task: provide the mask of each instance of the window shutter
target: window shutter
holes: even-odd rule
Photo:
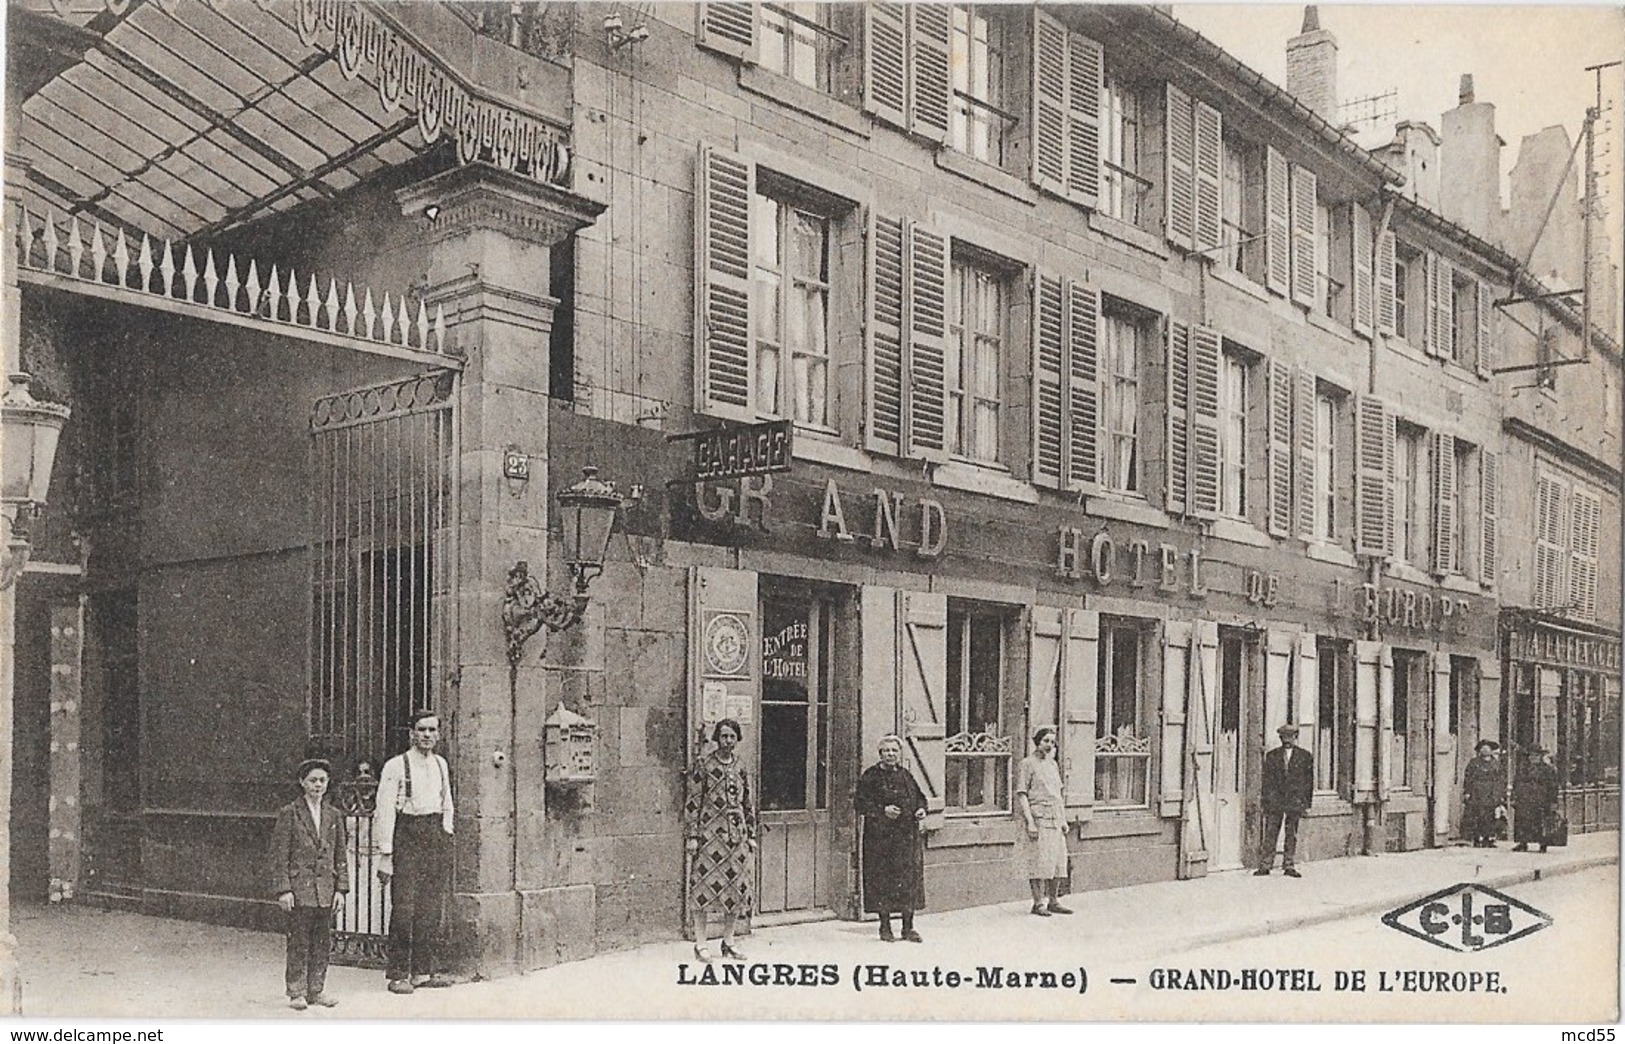
[[[696,210],[697,289],[696,358],[696,411],[717,418],[754,421],[752,406],[755,358],[750,279],[750,213],[754,184],[754,167],[750,162],[734,154],[702,144],[697,165]]]
[[[1393,679],[1394,667],[1391,648],[1386,645],[1380,647],[1377,698],[1377,752],[1376,797],[1378,801],[1388,801],[1393,778],[1393,766],[1392,762],[1394,725],[1393,710]]]
[[[1220,508],[1219,413],[1219,377],[1222,351],[1220,333],[1208,327],[1194,327],[1191,331],[1190,376],[1190,508],[1193,514],[1206,518],[1216,517]]]
[[[1293,164],[1291,168],[1291,222],[1292,252],[1291,297],[1294,302],[1314,308],[1317,300],[1318,276],[1316,263],[1319,239],[1317,232],[1317,201],[1318,181],[1315,172]]]
[[[947,238],[915,222],[908,225],[907,257],[908,291],[906,296],[908,336],[904,387],[907,393],[906,430],[908,455],[927,459],[946,460],[946,382],[947,292],[949,280],[949,255]]]
[[[1455,510],[1456,506],[1457,472],[1454,436],[1442,433],[1433,433],[1433,497],[1432,501],[1434,568],[1436,574],[1443,575],[1457,571],[1455,540],[1456,527]]]
[[[946,142],[949,136],[950,88],[949,58],[951,6],[944,4],[912,4],[908,6],[909,25],[908,46],[909,70],[908,77],[909,129],[935,142]]]
[[[1353,298],[1353,328],[1358,333],[1368,336],[1372,333],[1373,321],[1373,248],[1371,214],[1358,203],[1351,203]]]
[[[1284,363],[1273,359],[1268,362],[1268,392],[1267,415],[1268,443],[1268,529],[1272,536],[1283,537],[1290,536],[1292,531],[1294,503],[1292,485],[1293,419],[1292,411],[1294,392],[1293,371]]]
[[[897,731],[903,741],[905,757],[927,799],[928,827],[940,827],[944,806],[947,661],[947,600],[944,594],[899,590],[897,616],[899,625]]]
[[[1030,737],[1041,727],[1056,726],[1060,719],[1060,700],[1064,687],[1065,609],[1034,604],[1029,611],[1029,653],[1028,660],[1029,682],[1025,735]]]
[[[711,2],[698,5],[698,21],[696,41],[702,47],[753,63],[757,61],[757,29],[760,13],[760,4],[751,2]]]
[[[1436,257],[1437,280],[1435,286],[1436,295],[1435,312],[1437,327],[1435,338],[1436,353],[1442,358],[1451,359],[1455,353],[1454,337],[1453,266],[1442,257]]]
[[[1571,522],[1571,559],[1568,604],[1572,606],[1575,615],[1584,620],[1595,620],[1597,613],[1597,597],[1599,534],[1601,515],[1601,501],[1599,497],[1577,486],[1573,491]]]
[[[1222,209],[1223,160],[1222,155],[1222,118],[1219,111],[1198,100],[1194,105],[1193,119],[1195,206],[1194,239],[1196,251],[1208,251],[1217,249],[1223,240]]]
[[[1273,737],[1280,726],[1295,719],[1291,705],[1292,669],[1293,652],[1296,645],[1296,631],[1277,628],[1267,630],[1265,647],[1266,655],[1264,683],[1264,711],[1263,734],[1267,744],[1268,737]]]
[[[1449,837],[1451,814],[1455,803],[1452,793],[1455,774],[1455,737],[1449,730],[1451,674],[1451,654],[1445,651],[1433,651],[1432,656],[1432,751],[1433,755],[1432,786],[1433,831],[1436,838]]]
[[[1487,282],[1480,280],[1476,286],[1477,371],[1482,376],[1489,376],[1498,363],[1498,356],[1495,334],[1494,296],[1492,288]]]
[[[1294,664],[1294,686],[1296,702],[1296,721],[1303,735],[1302,746],[1318,757],[1328,756],[1330,752],[1317,751],[1317,738],[1319,703],[1319,672],[1316,634],[1302,631],[1297,637]]]
[[[1068,83],[1067,186],[1069,198],[1083,206],[1094,207],[1098,202],[1100,171],[1100,102],[1103,85],[1103,49],[1098,42],[1076,33],[1067,35],[1068,60],[1067,79]]]
[[[860,741],[864,760],[873,759],[881,738],[896,731],[898,671],[898,593],[897,589],[866,583],[859,591],[859,653],[861,682],[858,693]],[[692,648],[704,649],[702,642]]]
[[[1425,353],[1431,355],[1438,355],[1437,287],[1438,279],[1438,259],[1430,252],[1425,255],[1424,299],[1421,303],[1420,316],[1422,328],[1422,346]]]
[[[1397,431],[1397,418],[1390,409],[1385,418],[1383,439],[1386,453],[1385,471],[1388,485],[1388,509],[1385,521],[1385,532],[1390,555],[1394,554],[1398,548],[1395,532],[1397,505],[1394,500],[1398,496],[1409,496],[1409,491],[1396,491],[1396,459],[1398,450]]]
[[[1498,520],[1499,508],[1498,453],[1484,448],[1479,454],[1480,468],[1480,513],[1481,519],[1480,580],[1484,587],[1495,587],[1498,582]]]
[[[1068,282],[1067,287],[1067,404],[1066,489],[1080,492],[1095,492],[1098,487],[1099,362],[1098,349],[1099,293],[1076,282]]]
[[[1290,202],[1290,166],[1281,154],[1272,147],[1266,146],[1265,197],[1266,239],[1266,284],[1269,289],[1287,295],[1291,287],[1292,222]]]
[[[1066,629],[1062,695],[1061,762],[1065,800],[1069,818],[1081,821],[1091,817],[1095,796],[1095,773],[1094,760],[1097,720],[1099,615],[1096,610],[1066,609]]]
[[[903,454],[904,380],[904,224],[900,221],[871,214],[867,238],[867,410],[865,444],[870,450],[896,456]]]
[[[1548,475],[1539,475],[1537,485],[1537,505],[1538,517],[1535,559],[1535,598],[1537,608],[1555,608],[1564,604],[1568,586],[1566,582],[1567,551],[1565,544],[1568,528],[1564,514],[1564,487]]]
[[[1165,88],[1165,193],[1166,235],[1169,242],[1190,250],[1194,245],[1195,219],[1194,145],[1195,139],[1191,100],[1184,92],[1170,83]]]
[[[1378,750],[1379,705],[1382,685],[1382,661],[1384,650],[1382,643],[1374,641],[1356,641],[1355,698],[1355,738],[1353,771],[1354,803],[1371,803],[1376,797],[1376,773]]]
[[[1387,557],[1391,552],[1392,507],[1390,501],[1389,461],[1392,450],[1390,439],[1391,426],[1385,402],[1373,396],[1360,396],[1357,405],[1356,462],[1356,554]]]
[[[1033,11],[1032,176],[1034,185],[1061,195],[1066,194],[1070,169],[1068,144],[1069,138],[1069,102],[1070,80],[1068,75],[1069,31],[1054,18],[1035,7]]]
[[[1186,514],[1191,510],[1189,481],[1190,475],[1190,426],[1188,413],[1190,398],[1190,327],[1184,321],[1170,320],[1167,324],[1166,395],[1167,451],[1165,455],[1167,476],[1167,501],[1165,508],[1169,513]]]
[[[1393,337],[1396,333],[1397,310],[1396,293],[1396,240],[1393,232],[1385,232],[1377,239],[1376,274],[1376,321],[1378,332]]]
[[[1034,321],[1032,482],[1053,489],[1061,488],[1066,440],[1066,330],[1062,281],[1040,273],[1034,280]]]
[[[1159,757],[1159,814],[1164,817],[1180,816],[1183,803],[1185,704],[1188,692],[1193,684],[1191,656],[1192,623],[1171,620],[1164,623],[1164,656],[1161,692]]]
[[[907,34],[909,5],[897,3],[868,3],[864,5],[865,29],[864,110],[900,128],[907,128],[909,52]]]
[[[1307,541],[1317,539],[1318,535],[1315,531],[1315,495],[1317,462],[1316,413],[1316,379],[1313,373],[1300,368],[1294,371],[1294,440],[1296,455],[1296,467],[1294,477],[1298,535]]]
[[[1184,790],[1186,805],[1181,842],[1181,860],[1178,872],[1182,879],[1205,875],[1216,827],[1217,801],[1213,786],[1214,770],[1215,729],[1219,699],[1218,654],[1218,624],[1209,620],[1199,620],[1193,623],[1190,666],[1191,677],[1187,704],[1185,741],[1189,756],[1183,769],[1187,780]]]

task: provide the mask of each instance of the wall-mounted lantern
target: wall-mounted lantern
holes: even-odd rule
[[[0,591],[12,586],[21,574],[32,552],[27,526],[45,505],[59,437],[71,411],[66,406],[35,400],[29,391],[29,374],[13,373],[8,376],[9,386],[0,399],[0,450],[0,510],[9,525],[6,547],[0,554]]]
[[[502,614],[510,666],[518,666],[525,642],[545,625],[552,632],[562,631],[578,623],[587,607],[589,582],[600,575],[622,498],[613,485],[597,478],[597,467],[585,467],[583,479],[559,493],[563,558],[574,580],[573,596],[567,599],[543,590],[535,578],[529,575],[527,561],[519,560],[509,572]]]

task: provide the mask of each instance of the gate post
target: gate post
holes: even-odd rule
[[[545,887],[542,744],[543,722],[549,710],[536,646],[510,677],[502,624],[502,601],[509,569],[521,559],[553,590],[563,586],[548,570],[550,333],[558,301],[548,295],[551,248],[595,221],[605,205],[496,167],[468,163],[403,189],[395,195],[404,215],[422,221],[429,257],[425,300],[431,315],[439,305],[446,315],[448,347],[466,359],[456,409],[456,457],[450,469],[455,506],[455,639],[438,679],[457,804],[455,897],[450,929],[460,965],[488,976],[552,963],[539,955],[560,949],[559,939],[540,946],[543,927],[556,921],[540,909],[528,914],[525,894]],[[511,447],[530,457],[526,480],[504,478],[505,451]]]

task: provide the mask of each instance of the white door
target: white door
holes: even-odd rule
[[[1214,729],[1215,740],[1213,762],[1214,778],[1215,828],[1211,858],[1211,870],[1235,869],[1242,867],[1242,841],[1244,821],[1242,791],[1244,745],[1241,734],[1243,695],[1247,688],[1249,645],[1240,634],[1224,629],[1220,634],[1218,714]]]

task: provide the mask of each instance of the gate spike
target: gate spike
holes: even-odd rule
[[[357,305],[353,289],[353,284],[347,283],[343,308],[347,326],[347,333],[354,335],[355,331],[357,312]]]
[[[163,296],[168,297],[173,297],[173,282],[176,271],[172,253],[171,240],[165,239],[163,248],[163,252],[159,266],[159,271],[163,278]]]
[[[278,279],[278,272],[275,263],[273,263],[266,292],[268,304],[268,317],[273,320],[277,320],[280,307],[281,292]]]
[[[364,337],[368,340],[375,340],[375,323],[377,316],[370,287],[365,289],[361,315],[364,325]]]
[[[211,247],[206,252],[206,261],[203,276],[206,293],[205,304],[211,307],[215,307],[215,292],[219,282],[213,255]]]
[[[141,282],[140,289],[144,292],[150,292],[151,286],[151,275],[155,267],[151,249],[149,236],[144,232],[138,258],[138,268],[141,274]]]
[[[92,280],[99,283],[103,281],[107,251],[101,232],[99,221],[92,221],[93,230],[90,245],[93,267]]]
[[[318,316],[320,305],[320,296],[317,286],[316,278],[313,273],[309,278],[308,291],[305,302],[308,309],[308,325],[312,328],[318,328]]]
[[[192,247],[189,242],[185,248],[185,254],[181,272],[185,284],[186,298],[187,302],[195,302],[195,288],[198,276]]]
[[[435,313],[434,326],[435,342],[433,350],[439,353],[445,353],[445,321],[443,304],[437,303]]]
[[[330,277],[330,282],[325,307],[327,319],[327,329],[338,333],[338,322],[340,303],[336,287],[336,278]]]
[[[58,244],[54,215],[48,212],[45,216],[43,241],[45,249],[45,271],[55,272]]]
[[[115,249],[112,256],[114,260],[118,286],[123,287],[127,286],[127,278],[130,261],[130,256],[124,231],[122,226],[118,231]]]
[[[405,347],[409,342],[409,319],[404,296],[398,300],[398,312],[397,323],[400,339],[398,343]]]
[[[229,311],[237,311],[237,298],[240,285],[234,254],[228,254],[228,261],[224,284],[227,293],[223,308]]]
[[[418,342],[418,347],[427,350],[428,346],[429,324],[425,302],[420,298],[418,306],[417,322]]]
[[[247,296],[246,305],[246,312],[251,315],[257,315],[260,302],[261,288],[257,271],[257,262],[251,259],[245,286],[245,291]]]
[[[70,222],[67,245],[70,267],[70,275],[76,278],[81,278],[81,267],[84,244],[76,214],[70,218]]]
[[[285,291],[288,303],[288,322],[297,324],[300,301],[298,286],[298,278],[294,270],[291,266],[285,282]]]
[[[393,333],[395,321],[395,317],[388,292],[386,290],[382,302],[381,325],[382,342],[387,343],[393,343]]]

